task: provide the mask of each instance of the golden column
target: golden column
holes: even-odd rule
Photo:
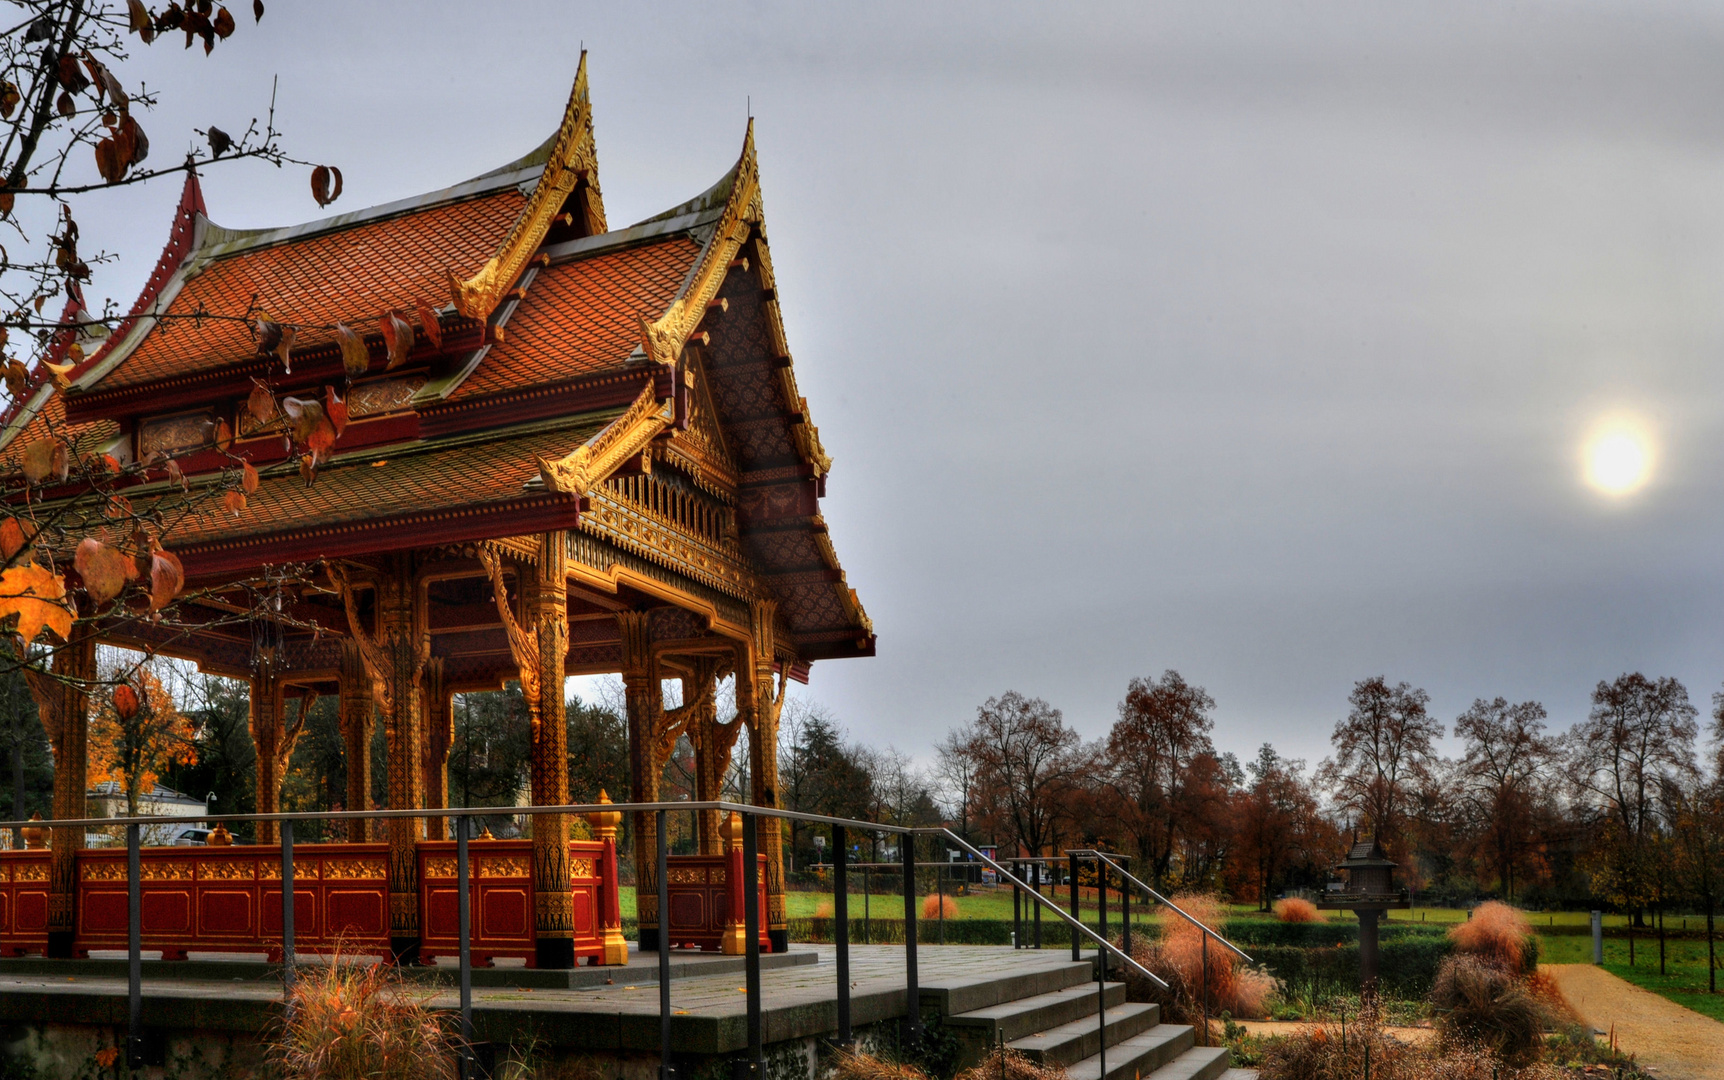
[[[423,808],[421,676],[429,655],[429,637],[412,553],[390,554],[374,582],[376,595],[376,633],[366,633],[346,571],[336,563],[326,564],[329,575],[343,597],[352,639],[360,649],[386,728],[389,808]],[[423,818],[390,818],[388,822],[391,951],[399,964],[417,961],[419,939],[416,842],[420,840]]]
[[[448,807],[448,761],[453,735],[452,693],[447,689],[443,659],[431,658],[426,663],[423,676],[421,697],[424,711],[423,778],[424,806],[428,809],[443,809]],[[426,821],[427,839],[438,840],[452,838],[453,834],[446,831],[444,817],[428,817]]]
[[[567,536],[562,530],[541,534],[537,561],[523,591],[523,612],[519,620],[510,606],[500,558],[488,545],[478,548],[478,556],[485,567],[518,671],[531,725],[531,785],[533,802],[538,805],[567,805],[567,726],[564,699],[565,664],[568,644],[567,601]],[[568,861],[568,822],[562,815],[539,815],[533,821],[536,963],[540,968],[571,968],[574,964],[574,935]]]
[[[356,642],[343,641],[341,657],[339,720],[345,744],[347,771],[347,810],[370,810],[371,745],[374,728],[371,680]],[[362,819],[351,819],[347,824],[349,842],[363,842],[377,832],[372,823]]]
[[[750,748],[750,769],[753,806],[779,808],[777,757],[778,721],[788,674],[780,676],[777,693],[773,686],[775,653],[776,601],[758,600],[751,602],[751,643],[752,677],[746,696],[740,674],[738,680],[738,708],[740,715],[752,717]],[[778,819],[757,819],[758,851],[766,857],[767,923],[774,953],[788,948],[788,931],[784,899],[782,832]]]
[[[69,820],[87,817],[88,711],[88,688],[96,677],[94,632],[83,624],[74,624],[74,637],[54,654],[51,675],[26,669],[28,684],[50,739],[54,762],[52,813],[55,819]],[[72,958],[76,923],[76,852],[84,847],[84,828],[53,828],[51,835],[51,865],[48,905],[48,939],[46,955],[52,958]]]
[[[697,801],[718,801],[722,799],[724,778],[729,766],[736,736],[742,725],[738,723],[722,724],[718,722],[716,684],[724,664],[717,658],[696,659],[691,692],[685,692],[685,701],[692,700],[697,704],[684,729],[694,750],[695,778],[695,797]],[[725,852],[718,810],[698,812],[698,849],[702,855],[719,855]]]
[[[249,690],[249,725],[255,748],[256,812],[266,814],[278,812],[281,780],[279,745],[284,721],[285,703],[284,690],[274,649],[265,648],[255,663]],[[256,827],[257,843],[272,844],[278,842],[278,828],[275,822],[257,822]]]
[[[618,612],[616,617],[622,644],[622,674],[625,686],[629,742],[630,802],[657,802],[660,785],[660,770],[655,768],[663,702],[656,661],[652,654],[649,612]],[[656,863],[657,855],[656,813],[636,812],[633,824],[633,842],[637,888],[637,918],[641,950],[656,949],[658,924]]]

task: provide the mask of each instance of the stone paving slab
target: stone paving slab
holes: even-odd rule
[[[645,980],[580,989],[523,987],[474,989],[474,1019],[477,1038],[504,1041],[529,1022],[552,1044],[594,1050],[657,1050],[659,1043],[658,986]],[[144,979],[144,1022],[151,1027],[257,1031],[278,1016],[281,991],[278,976],[199,979]],[[125,1024],[127,981],[119,976],[58,976],[0,969],[0,1021]],[[714,1054],[746,1048],[746,1000],[741,972],[681,977],[672,984],[672,1042],[677,1052]],[[832,946],[816,946],[817,962],[762,972],[762,1033],[767,1044],[836,1031],[836,995]],[[930,946],[917,949],[923,1004],[982,981],[1070,969],[1069,955],[987,946]],[[904,1016],[904,947],[884,945],[851,947],[852,1017],[856,1027]],[[446,987],[429,988],[429,1002],[440,1008],[458,1008],[458,996]]]

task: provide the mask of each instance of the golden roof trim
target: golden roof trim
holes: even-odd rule
[[[465,316],[482,320],[489,317],[540,246],[569,197],[585,179],[589,195],[584,208],[587,231],[594,234],[607,231],[600,190],[585,55],[583,50],[571,94],[543,171],[520,214],[493,257],[471,278],[463,279],[453,271],[448,271],[455,308]]]

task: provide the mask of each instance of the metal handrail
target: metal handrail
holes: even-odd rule
[[[1112,860],[1109,856],[1092,849],[1072,849],[1067,853],[1081,857],[1092,857],[1106,864],[1124,878],[1145,891],[1150,897],[1164,905],[1219,942],[1248,963],[1254,963],[1251,957],[1220,934],[1184,910],[1150,886],[1138,879]]]
[[[1167,983],[1122,950],[1095,932],[1047,898],[1013,875],[997,862],[983,854],[948,829],[940,828],[923,828],[915,831],[927,834],[944,835],[975,855],[978,860],[1051,911],[1072,928],[1095,943],[1098,947],[1118,957],[1164,990],[1171,989]]]

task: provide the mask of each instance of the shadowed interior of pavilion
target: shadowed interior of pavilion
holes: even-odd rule
[[[531,802],[568,805],[563,683],[570,674],[620,673],[626,688],[632,800],[650,802],[679,736],[695,748],[697,799],[716,799],[740,731],[747,729],[751,804],[776,806],[776,727],[787,684],[819,659],[873,655],[873,628],[840,567],[819,509],[831,464],[798,390],[777,302],[750,121],[737,162],[713,187],[667,212],[615,231],[605,221],[584,56],[560,126],[525,158],[445,190],[286,229],[231,230],[208,220],[198,177],[189,175],[161,260],[125,324],[87,347],[64,394],[46,384],[7,412],[0,447],[9,460],[50,426],[123,461],[172,461],[192,485],[242,456],[261,476],[243,509],[190,520],[164,539],[199,595],[169,625],[99,624],[55,653],[55,679],[32,682],[56,740],[54,819],[85,817],[87,695],[98,641],[191,660],[205,671],[249,682],[259,812],[273,812],[300,727],[287,721],[289,699],[314,693],[339,699],[351,807],[445,808],[455,694],[521,682],[532,726]],[[364,937],[404,962],[445,949],[438,895],[450,845],[439,816],[350,823],[346,843],[304,850],[308,927]],[[477,843],[480,880],[495,870],[495,909],[515,912],[496,950],[548,969],[625,959],[603,933],[615,904],[615,852],[604,839],[571,842],[565,818],[542,817],[529,840]],[[111,852],[82,851],[83,830],[59,827],[46,854],[10,853],[0,947],[65,958],[99,946],[113,919]],[[145,853],[158,882],[184,881],[144,910],[157,946],[174,957],[219,931],[233,948],[269,938],[268,858],[244,848]],[[715,811],[697,821],[699,852],[675,867],[690,943],[741,948],[714,928],[732,925],[722,872],[730,855]],[[240,308],[299,329],[291,350],[266,350],[236,321],[161,323],[150,316]],[[781,840],[773,830],[761,836],[768,943],[786,947]],[[651,819],[631,822],[643,941],[657,925]],[[308,462],[290,420],[311,402],[340,421],[333,442]],[[248,627],[229,621],[257,599],[222,589],[268,567],[284,582]],[[367,791],[374,724],[387,741],[387,792]],[[720,723],[714,687],[734,676],[737,720]],[[665,709],[662,686],[680,681],[682,706]],[[360,327],[358,353],[331,325]]]

